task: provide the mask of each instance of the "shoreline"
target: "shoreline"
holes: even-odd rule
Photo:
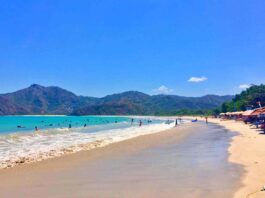
[[[241,180],[242,185],[235,191],[234,198],[243,198],[252,192],[256,192],[253,196],[252,194],[251,197],[261,198],[265,196],[265,192],[257,192],[256,191],[260,190],[265,184],[265,179],[263,179],[262,175],[265,175],[265,159],[262,157],[265,156],[264,141],[265,143],[265,135],[261,135],[259,131],[250,126],[243,123],[230,120],[223,121],[219,119],[209,118],[208,121],[214,124],[219,125],[232,132],[237,132],[237,135],[233,136],[229,145],[228,150],[229,155],[228,158],[228,162],[236,164],[243,166],[244,170]],[[29,162],[19,164],[14,167],[4,169],[0,169],[0,176],[7,170],[12,172],[16,172],[22,170],[23,173],[24,170],[28,171],[29,167],[42,167],[46,165],[52,166],[53,163],[56,167],[56,163],[59,162],[65,161],[70,159],[71,163],[69,164],[74,164],[79,163],[85,158],[87,158],[83,156],[87,153],[97,153],[102,150],[106,150],[120,144],[124,145],[129,142],[134,142],[138,139],[160,136],[164,138],[170,138],[166,134],[171,134],[167,131],[172,131],[175,129],[173,128],[149,134],[145,134],[128,139],[116,142],[106,145],[101,145],[100,143],[96,143],[96,145],[92,145],[93,148],[91,148],[76,152],[69,152],[59,156],[56,156],[39,161]],[[184,124],[178,127],[182,128],[190,128],[190,124]],[[196,117],[184,116],[183,119],[188,119],[190,120],[196,118]],[[155,142],[149,142],[149,144],[153,146],[157,143],[157,139]],[[200,121],[205,121],[204,118],[197,117],[198,119]],[[177,117],[166,117],[172,119]],[[139,148],[145,148],[143,147],[138,145]],[[183,135],[177,134],[181,137]]]
[[[162,123],[158,124],[147,125],[140,127],[136,126],[127,128],[113,129],[112,133],[108,133],[108,131],[104,133],[97,133],[79,134],[78,138],[84,139],[78,141],[80,142],[76,144],[72,144],[61,146],[57,146],[55,141],[53,145],[53,149],[51,146],[48,151],[44,150],[45,151],[35,152],[33,156],[30,152],[25,155],[17,156],[10,158],[6,160],[0,161],[0,169],[7,169],[26,164],[45,161],[46,160],[59,157],[70,154],[74,154],[83,151],[87,151],[107,146],[113,144],[145,135],[152,134],[160,133],[166,130],[173,128],[173,124],[167,124]],[[38,138],[43,133],[34,134],[30,137],[32,138],[34,137]],[[65,138],[67,136],[62,136]]]
[[[4,169],[0,169],[0,178],[3,182],[0,186],[0,197],[8,197],[12,191],[14,197],[21,197],[21,192],[23,197],[55,197],[53,195],[46,195],[50,193],[49,188],[40,193],[33,190],[38,190],[40,184],[35,183],[43,183],[43,178],[49,175],[46,179],[50,179],[50,176],[56,175],[58,173],[64,174],[80,166],[85,163],[89,166],[94,166],[95,162],[111,158],[117,158],[123,155],[132,155],[140,150],[151,148],[162,142],[169,142],[175,135],[174,128],[155,133],[142,135],[136,137],[111,144],[104,147],[100,147],[90,150],[85,150],[74,153],[66,154],[59,157],[51,158],[42,161],[30,163],[26,163],[10,168]],[[177,137],[180,141],[186,137],[190,131],[187,130],[183,133],[179,133]],[[60,194],[55,196],[56,197],[74,197]],[[13,191],[14,187],[19,189],[17,193]],[[56,190],[63,194],[62,188]],[[30,185],[30,192],[27,190]],[[79,196],[83,198],[88,196]]]
[[[34,163],[24,164],[13,168],[0,170],[0,179],[4,181],[0,187],[0,195],[4,197],[10,193],[15,197],[20,197],[21,194],[26,197],[71,197],[68,193],[73,194],[78,193],[79,197],[86,197],[92,195],[96,197],[107,197],[108,193],[114,197],[121,197],[114,194],[119,192],[120,186],[124,187],[125,194],[119,194],[123,197],[137,197],[141,196],[148,197],[175,197],[181,193],[186,198],[200,197],[203,192],[205,198],[209,198],[213,197],[217,198],[230,197],[225,195],[231,194],[241,184],[236,181],[236,186],[230,176],[225,176],[226,172],[231,173],[231,169],[226,166],[233,166],[232,170],[237,171],[237,165],[232,163],[218,168],[221,165],[217,162],[220,160],[226,164],[228,154],[226,149],[228,145],[223,148],[226,154],[222,157],[217,154],[220,149],[210,151],[212,155],[207,154],[210,148],[215,148],[216,142],[207,139],[208,135],[204,134],[202,140],[207,144],[203,151],[197,151],[192,148],[194,144],[196,145],[202,131],[209,131],[207,125],[199,123],[189,123],[178,127],[152,134],[144,135],[112,144],[108,146],[87,151],[82,151],[75,153]],[[175,187],[182,184],[181,180],[183,176],[190,182],[195,182],[195,186],[189,188],[193,189],[186,196],[187,190]],[[185,144],[180,153],[174,153],[176,148],[172,150],[176,145],[181,145],[188,141],[192,141],[188,144]],[[209,161],[208,156],[215,156],[214,160],[206,167],[203,164]],[[149,165],[149,160],[142,156],[143,151],[154,162]],[[173,158],[175,162],[169,166],[167,163],[172,161],[172,154],[177,155],[177,158]],[[130,180],[134,178],[128,185],[123,183],[124,177]],[[208,177],[207,182],[200,182],[201,176]],[[219,142],[227,144],[222,138],[225,134],[219,136]],[[112,187],[106,187],[104,178],[106,178]],[[193,170],[192,160],[198,161],[194,165],[197,172]],[[130,167],[138,163],[139,168],[130,169]],[[162,177],[153,183],[151,178]],[[163,167],[154,168],[162,162]],[[164,159],[164,148],[168,156]],[[174,170],[174,166],[180,166],[180,169]],[[84,189],[76,190],[84,186],[90,184]],[[212,185],[217,177],[219,182]],[[186,163],[190,164],[190,168],[186,169]],[[107,167],[107,171],[101,168],[102,166]],[[185,183],[184,186],[188,187],[190,183]],[[199,164],[203,165],[202,167],[197,164],[200,160],[202,160]],[[111,183],[116,180],[116,185]],[[193,171],[185,172],[185,169]],[[122,169],[126,172],[121,174]],[[15,193],[11,190],[16,188]],[[116,165],[121,163],[117,169]],[[68,192],[71,187],[73,191]],[[214,130],[216,127],[209,127]],[[183,156],[183,160],[178,159]],[[198,188],[198,184],[203,186]],[[208,188],[209,183],[210,184],[210,191]],[[160,188],[165,189],[160,192]],[[105,190],[100,191],[101,187]],[[166,172],[164,168],[168,168]],[[149,179],[145,179],[148,175]],[[44,182],[49,180],[49,183]],[[236,175],[239,177],[240,173]],[[190,156],[191,153],[194,157]]]
[[[265,178],[264,180],[265,170],[265,158],[264,160],[265,152],[265,136],[258,133],[261,133],[255,129],[251,129],[249,125],[244,125],[246,124],[233,121],[218,121],[220,125],[221,125],[230,130],[235,131],[240,134],[232,138],[231,144],[228,150],[230,154],[229,157],[229,161],[233,163],[237,163],[244,166],[245,170],[245,173],[242,179],[243,186],[237,190],[233,198],[241,198],[262,189],[265,184]],[[252,197],[260,198],[265,196],[264,192],[260,191],[251,196]]]
[[[234,193],[234,198],[245,198],[246,196],[251,194],[251,198],[265,198],[265,192],[261,191],[261,190],[265,184],[265,157],[265,136],[262,132],[258,130],[253,126],[252,127],[241,122],[232,120],[221,120],[217,118],[208,118],[208,122],[216,124],[222,126],[230,131],[239,133],[232,138],[232,140],[228,149],[229,155],[229,162],[238,164],[243,166],[244,172],[242,179],[241,178],[242,186]],[[198,116],[198,120],[205,121],[205,119]],[[197,116],[191,117],[188,116],[184,118],[190,118],[194,119]]]

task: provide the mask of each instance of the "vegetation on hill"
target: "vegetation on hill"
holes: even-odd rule
[[[171,95],[158,95],[150,96],[150,95],[135,91],[131,91],[110,95],[102,98],[98,98],[78,96],[73,93],[58,87],[46,87],[34,84],[29,87],[12,93],[4,94],[0,94],[0,115],[5,115],[38,114],[42,115],[49,114],[83,115],[178,115],[191,114],[195,115],[207,113],[211,109],[218,107],[224,102],[231,100],[233,96],[226,96],[208,95],[201,97],[186,97]]]
[[[85,106],[89,104],[94,104],[95,99],[90,97],[85,97],[77,96],[71,92],[58,87],[46,87],[34,84],[29,87],[12,93],[4,94],[0,94],[0,115],[19,115],[38,114],[42,115],[49,114],[70,114],[74,109],[79,108]]]
[[[239,94],[236,95],[234,99],[230,102],[226,102],[222,104],[221,109],[222,113],[223,112],[244,111],[248,109],[252,109],[260,107],[259,103],[260,104],[263,106],[265,105],[265,85],[261,84],[262,85],[254,85],[244,91],[243,91]]]
[[[89,105],[86,107],[77,109],[71,114],[76,115],[88,115],[92,114],[101,115],[183,115],[183,113],[194,114],[198,114],[206,111],[221,105],[225,101],[231,100],[233,96],[223,96],[209,95],[201,97],[186,97],[171,95],[159,95],[151,96],[140,92],[132,91],[111,95],[100,99],[96,105]]]

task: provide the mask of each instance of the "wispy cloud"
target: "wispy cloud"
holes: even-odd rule
[[[164,85],[161,85],[161,86],[153,90],[152,89],[153,93],[158,94],[169,94],[173,92],[174,92],[174,90],[169,88]]]
[[[192,77],[187,81],[189,82],[198,83],[208,80],[208,78],[203,76],[201,77]]]
[[[241,86],[240,84],[238,88],[241,89],[246,89],[250,87],[252,85],[248,84],[241,84]]]

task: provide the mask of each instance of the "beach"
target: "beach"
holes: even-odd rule
[[[265,198],[265,192],[260,191],[265,184],[265,157],[265,149],[264,144],[265,140],[265,136],[262,131],[255,128],[255,126],[250,126],[243,123],[231,120],[227,121],[222,121],[219,119],[209,119],[209,122],[215,123],[220,125],[231,131],[234,131],[238,133],[238,135],[233,137],[231,144],[229,148],[229,161],[233,163],[239,164],[243,166],[245,171],[244,172],[242,180],[242,186],[235,192],[234,198],[240,198],[245,197],[250,194],[256,192],[249,197],[256,198]]]
[[[158,133],[141,136],[109,145],[104,147],[86,151],[81,151],[74,154],[63,155],[63,156],[34,163],[20,165],[13,168],[1,170],[0,175],[1,182],[0,193],[0,197],[185,197],[189,198],[206,197],[233,197],[236,190],[241,188],[241,179],[243,173],[241,165],[228,161],[229,154],[227,149],[232,138],[235,134],[228,131],[222,127],[214,124],[207,125],[202,122],[200,123],[189,123]]]
[[[173,127],[174,125],[173,120],[168,123],[162,118],[158,118],[150,120],[146,118],[134,118],[132,123],[130,118],[126,117],[108,116],[109,117],[97,116],[69,116],[65,117],[55,116],[5,116],[0,118],[0,168],[10,168],[25,163],[40,161],[50,158],[58,157],[66,154],[73,153],[83,150],[89,150],[98,147],[102,147],[112,143],[121,141],[145,134],[149,134],[159,132]],[[143,126],[139,127],[139,122],[141,121],[142,125]]]
[[[194,0],[188,1],[161,0],[157,1],[115,1],[111,0],[97,1],[82,0],[78,1],[14,1],[2,1],[0,9],[1,34],[0,63],[1,80],[0,93],[0,198],[265,198],[265,55],[265,0],[249,1]]]

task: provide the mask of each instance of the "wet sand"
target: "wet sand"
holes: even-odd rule
[[[242,122],[234,121],[222,121],[219,119],[210,119],[209,121],[220,125],[224,127],[229,130],[236,131],[239,135],[233,137],[231,145],[229,148],[229,161],[233,163],[239,164],[243,166],[245,171],[242,180],[242,185],[236,192],[234,196],[236,198],[245,198],[246,196],[251,194],[250,198],[265,198],[265,191],[260,191],[265,184],[265,136],[263,132],[254,126],[247,125]]]
[[[143,197],[176,197],[195,198],[199,197],[208,198],[213,197],[217,198],[232,197],[234,193],[241,185],[240,179],[242,175],[242,169],[240,165],[228,163],[228,152],[229,142],[234,134],[217,125],[200,123],[190,123],[170,130],[155,134],[142,136],[100,148],[88,151],[84,151],[74,154],[30,164],[26,164],[12,168],[0,171],[0,197],[94,197],[98,198]]]

